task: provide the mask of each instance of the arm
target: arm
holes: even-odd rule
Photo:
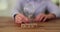
[[[45,15],[47,14],[42,14],[38,15],[35,19],[35,21],[40,21],[45,22],[47,20],[53,19],[59,17],[60,17],[60,12],[58,6],[57,6],[54,4],[49,0],[47,0],[46,4],[48,4],[46,6],[49,12],[49,14]]]
[[[60,13],[59,9],[57,5],[50,1],[47,1],[47,8],[50,13],[55,15],[56,17],[60,17]]]
[[[28,18],[23,15],[23,9],[22,0],[17,0],[15,5],[12,10],[12,17],[14,18],[15,22],[15,23],[20,24],[23,22],[28,22]]]
[[[21,4],[22,0],[17,0],[15,4],[12,8],[11,11],[12,9],[12,17],[14,17],[14,15],[21,13],[22,13]]]

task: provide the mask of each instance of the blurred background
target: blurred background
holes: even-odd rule
[[[10,10],[14,5],[16,0],[0,0],[0,16],[9,17],[11,17],[11,10]],[[55,5],[56,3],[58,7],[59,4],[60,7],[60,0],[51,0]]]

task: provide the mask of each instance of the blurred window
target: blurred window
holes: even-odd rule
[[[7,2],[8,4],[7,0],[0,0],[0,10],[6,10],[8,7],[8,5]]]
[[[57,5],[59,5],[59,0],[50,0]]]

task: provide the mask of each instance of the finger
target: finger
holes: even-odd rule
[[[21,23],[22,21],[16,19],[15,22],[16,23]]]
[[[29,20],[26,16],[25,19],[27,22]]]
[[[22,20],[22,17],[17,17],[18,20]]]
[[[38,18],[38,16],[36,16],[34,20],[37,20]]]
[[[41,16],[38,16],[34,19],[37,21],[39,21],[39,20]]]
[[[18,17],[23,18],[23,17],[19,15]]]
[[[45,16],[41,16],[39,21],[41,22]]]
[[[22,14],[19,14],[20,17],[24,18],[26,17]]]
[[[16,20],[18,21],[22,21],[22,18],[21,17],[17,17]]]
[[[28,23],[29,21],[28,17],[27,19],[26,17],[24,20],[25,23]]]
[[[43,21],[44,23],[46,21],[47,17],[45,17]]]
[[[18,17],[15,19],[16,23],[21,23],[22,20],[21,17]]]
[[[28,20],[28,18],[21,14],[20,13],[20,17],[23,18],[23,22],[27,22]]]

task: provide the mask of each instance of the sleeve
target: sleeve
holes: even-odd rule
[[[57,5],[55,4],[51,1],[47,1],[47,8],[49,12],[55,14],[57,16],[55,17],[60,17],[60,11]]]
[[[15,15],[19,13],[22,13],[22,7],[21,9],[22,5],[22,0],[17,0],[15,4],[12,8],[11,11],[13,12],[11,14],[13,19],[14,15]]]

